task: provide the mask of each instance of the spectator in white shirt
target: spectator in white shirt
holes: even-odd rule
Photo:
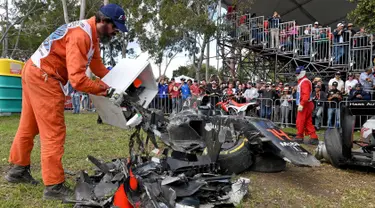
[[[251,102],[256,100],[259,96],[258,89],[254,87],[252,83],[248,82],[247,84],[247,88],[243,95],[246,99],[246,102]]]
[[[333,88],[332,87],[333,82],[337,82],[338,84],[339,85],[335,88],[338,90],[342,92],[344,92],[344,82],[345,81],[341,80],[341,74],[338,70],[335,74],[335,77],[330,80],[328,86],[329,86],[329,90]]]
[[[354,79],[354,75],[353,73],[349,73],[348,75],[348,79],[345,83],[345,94],[349,94],[351,89],[354,89],[355,86],[358,82],[358,80]]]

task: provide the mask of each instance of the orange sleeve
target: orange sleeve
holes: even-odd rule
[[[100,54],[99,45],[98,43],[94,45],[95,49],[95,52],[94,52],[92,60],[90,64],[90,68],[93,73],[97,76],[101,78],[103,78],[109,71],[104,65],[101,59]]]
[[[85,73],[88,60],[87,55],[91,44],[90,39],[87,33],[80,28],[76,28],[70,30],[66,36],[66,60],[69,80],[73,88],[78,91],[85,92],[90,94],[101,95],[105,95],[108,87],[104,82],[100,81],[95,82],[88,78]]]

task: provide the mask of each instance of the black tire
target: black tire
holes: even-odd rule
[[[239,141],[235,143],[233,147],[223,149],[220,153],[218,158],[218,162],[222,171],[223,174],[234,174],[232,173],[238,174],[243,172],[249,169],[253,162],[252,158],[252,154],[249,148],[249,144],[247,139],[240,139]]]
[[[343,149],[341,136],[338,129],[334,128],[335,129],[329,129],[325,132],[325,136],[324,138],[327,152],[330,158],[330,161],[333,166],[337,168],[345,168],[347,159],[343,154]]]
[[[279,157],[271,153],[264,153],[257,156],[255,156],[254,162],[252,166],[250,168],[251,171],[267,173],[272,173],[284,171],[286,168],[286,161]]]
[[[341,114],[341,118],[342,140],[342,153],[344,157],[349,158],[351,157],[351,150],[353,146],[353,139],[355,120],[355,116],[349,114],[349,111],[347,107],[344,107]]]
[[[228,110],[228,114],[231,115],[237,115],[237,114],[234,109],[230,108]]]

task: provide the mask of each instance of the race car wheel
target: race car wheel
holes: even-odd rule
[[[279,157],[271,153],[262,153],[261,155],[255,156],[253,165],[250,168],[251,171],[267,173],[281,172],[281,171],[285,170],[286,166],[286,161]]]
[[[335,129],[328,129],[326,130],[324,139],[326,147],[327,152],[330,158],[330,161],[333,166],[337,168],[344,168],[346,165],[347,158],[343,155],[343,146],[341,136],[338,129],[334,128]]]
[[[221,151],[218,158],[218,162],[222,171],[223,174],[231,174],[233,173],[238,174],[245,171],[249,169],[253,162],[252,158],[252,154],[249,148],[249,143],[247,139],[241,139],[237,141],[239,142],[233,143],[224,143]]]
[[[349,114],[348,108],[344,107],[346,108],[343,108],[341,118],[343,118],[341,122],[342,136],[342,153],[346,158],[350,158],[351,156],[351,150],[353,146],[353,139],[355,120],[355,116]]]

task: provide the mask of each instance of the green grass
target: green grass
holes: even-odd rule
[[[128,155],[128,132],[117,128],[106,125],[96,125],[97,114],[79,114],[81,115],[66,114],[67,136],[65,146],[65,153],[63,159],[64,169],[75,172],[82,170],[91,170],[94,166],[85,158],[90,154],[98,158],[105,160],[122,157]],[[0,179],[0,207],[8,208],[15,207],[72,207],[64,205],[58,202],[41,201],[43,189],[43,186],[20,185],[6,184],[2,176]],[[0,117],[0,169],[3,176],[8,168],[8,156],[10,147],[18,126],[19,120],[19,115],[8,117]],[[32,153],[32,174],[36,179],[41,181],[40,164],[40,144],[38,136],[35,140],[34,149]],[[75,180],[71,176],[67,176],[68,183],[73,186]]]
[[[374,173],[361,172],[350,170],[339,170],[326,163],[320,167],[312,168],[305,168],[288,165],[287,170],[280,173],[261,173],[247,172],[240,175],[251,179],[250,194],[239,207],[356,207],[375,207],[375,186]],[[74,172],[82,170],[92,170],[93,166],[86,158],[89,154],[104,160],[110,160],[114,158],[128,156],[128,140],[129,132],[115,127],[96,124],[97,114],[85,114],[75,115],[66,113],[67,135],[63,163],[65,169]],[[21,207],[39,208],[44,207],[48,208],[63,207],[73,207],[69,205],[64,205],[59,202],[42,201],[43,186],[19,185],[9,184],[4,181],[3,176],[9,168],[8,157],[10,147],[18,126],[19,115],[8,117],[0,117],[0,169],[1,173],[0,182],[0,207],[8,208]],[[40,144],[37,136],[32,157],[32,173],[35,178],[41,181],[40,166]],[[70,185],[74,186],[74,178],[68,175],[67,180]],[[322,141],[324,132],[320,131],[319,136]],[[290,133],[294,133],[295,129],[285,129]],[[315,151],[310,146],[309,151]]]

